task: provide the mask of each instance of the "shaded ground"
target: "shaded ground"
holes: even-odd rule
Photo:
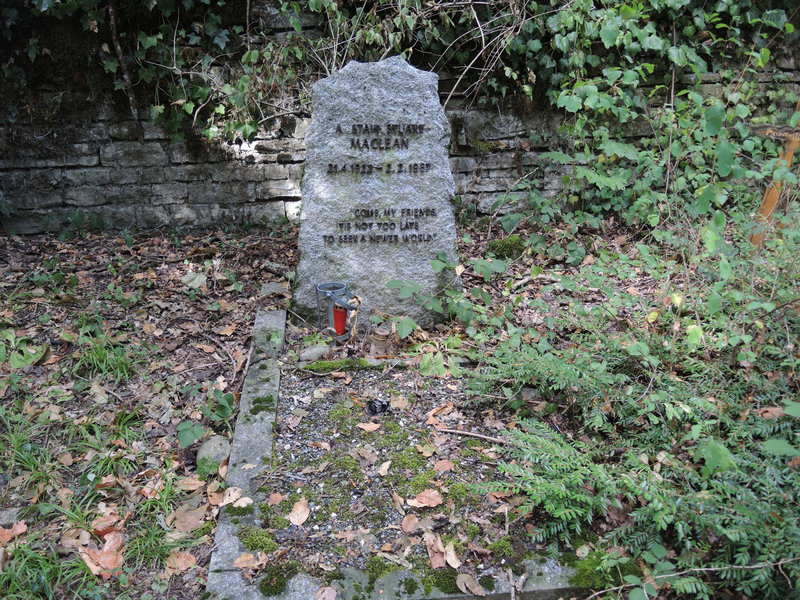
[[[87,234],[63,242],[50,237],[0,238],[0,329],[7,354],[0,361],[0,495],[3,581],[9,598],[28,598],[34,593],[64,597],[196,598],[202,593],[226,466],[196,465],[195,454],[201,440],[214,432],[228,436],[247,366],[253,315],[258,308],[285,307],[289,293],[260,297],[261,283],[284,281],[282,274],[295,263],[296,230],[268,233],[182,235],[164,232],[140,236]],[[534,549],[526,540],[536,523],[516,513],[514,497],[474,494],[465,484],[494,478],[502,446],[480,437],[436,432],[434,425],[492,437],[514,422],[501,409],[505,399],[484,397],[482,405],[465,397],[460,379],[420,375],[418,368],[317,375],[295,368],[296,354],[321,338],[303,323],[289,330],[274,468],[264,487],[276,495],[274,510],[264,510],[264,525],[273,532],[281,560],[300,558],[319,574],[347,565],[363,567],[373,555],[362,553],[363,541],[391,558],[426,564],[444,548],[477,578],[492,569],[504,568]],[[470,270],[462,275],[465,285],[487,294],[487,304],[502,309],[510,282],[523,289],[522,296],[553,301],[553,310],[570,299],[537,290],[554,276],[529,273],[531,260],[511,261],[503,280],[490,280]],[[456,325],[415,334],[389,351],[395,356],[416,357],[416,363],[461,332]],[[282,521],[301,497],[310,502],[312,534],[308,535]],[[469,230],[461,249],[463,256],[485,256],[488,238],[498,236],[490,230]],[[570,424],[558,409],[533,395],[527,400],[529,413],[547,414],[553,426],[565,430]],[[547,328],[546,315],[528,308],[524,302],[512,309],[521,323]],[[389,412],[372,418],[364,412],[370,399],[390,402]],[[336,351],[337,356],[358,355],[367,344],[361,339]],[[416,528],[406,519],[412,512],[426,527]],[[408,510],[409,497],[420,504],[417,511]],[[358,426],[379,423],[377,431]],[[649,280],[637,282],[642,294]],[[611,236],[607,244],[625,243]]]

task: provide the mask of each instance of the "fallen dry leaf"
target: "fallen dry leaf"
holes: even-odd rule
[[[308,446],[319,448],[328,451],[330,451],[331,448],[329,443],[324,441],[322,442],[311,442]]]
[[[390,401],[390,407],[393,409],[398,409],[402,410],[408,407],[409,401],[407,397],[403,396],[393,396]]]
[[[295,503],[288,517],[289,521],[293,524],[299,526],[303,524],[308,519],[310,512],[307,501],[303,496],[302,498]]]
[[[391,459],[390,461],[386,461],[384,462],[378,467],[377,472],[379,476],[386,476],[391,465]]]
[[[382,426],[378,423],[359,423],[355,426],[367,432],[374,432]]]
[[[194,491],[204,486],[207,483],[195,477],[180,477],[176,482],[176,487],[181,490],[186,491]]]
[[[210,354],[215,352],[216,348],[212,345],[196,343],[197,344],[193,344],[194,347],[199,349],[205,352]]]
[[[177,530],[183,532],[189,532],[201,526],[207,509],[205,505],[195,508],[191,508],[185,503],[174,512],[174,525]]]
[[[458,569],[462,564],[455,551],[454,546],[454,542],[450,541],[445,548],[444,553],[447,564],[451,566],[454,569]]]
[[[430,532],[426,532],[423,537],[425,542],[429,557],[431,566],[434,569],[444,568],[446,566],[445,551],[441,538],[439,534],[434,535]]]
[[[233,507],[240,508],[244,508],[254,503],[253,502],[252,498],[246,497],[241,497],[233,503]]]
[[[404,499],[395,492],[392,492],[392,497],[394,509],[398,511],[401,514],[405,514],[403,507]]]
[[[268,499],[268,505],[270,506],[274,506],[280,503],[283,499],[283,498],[282,494],[275,492],[271,494],[270,495]]]
[[[420,493],[413,499],[407,499],[407,504],[414,507],[435,507],[443,503],[442,495],[436,490],[429,488]]]
[[[218,506],[222,500],[223,495],[223,491],[219,487],[218,482],[214,481],[209,486],[207,490],[207,498],[209,503],[213,506]]]
[[[417,451],[421,453],[425,458],[432,456],[436,451],[436,447],[430,444],[421,445],[417,443],[416,447]]]
[[[165,560],[166,571],[169,576],[185,571],[195,566],[196,566],[196,558],[191,553],[174,550],[169,553],[169,554]]]
[[[257,554],[247,553],[242,554],[234,560],[234,566],[240,569],[257,569],[266,564],[269,560],[268,555],[260,551]]]
[[[82,549],[90,543],[92,539],[91,534],[85,530],[77,528],[72,528],[63,532],[60,539],[60,546],[67,549],[78,550]]]
[[[0,545],[5,546],[10,540],[20,536],[27,531],[27,526],[24,521],[20,521],[13,524],[11,528],[5,529],[7,528],[0,527]]]
[[[452,470],[456,466],[452,461],[445,459],[439,461],[434,465],[434,469],[437,473],[441,473]]]
[[[472,575],[461,573],[456,577],[456,584],[461,591],[465,594],[470,593],[474,594],[476,596],[483,597],[487,594],[484,589]]]
[[[321,588],[316,592],[315,596],[315,600],[335,600],[337,595],[336,589],[330,586]]]
[[[219,335],[227,337],[233,334],[237,327],[237,326],[234,322],[226,327],[222,328],[215,329],[214,331]]]
[[[100,575],[103,579],[108,580],[113,576],[119,574],[123,561],[124,542],[122,536],[119,532],[112,532],[106,538],[104,546],[100,549],[88,548],[80,552],[80,555],[92,573],[96,575]]]
[[[412,514],[408,514],[403,520],[401,524],[402,530],[406,533],[410,533],[414,531],[419,520],[418,517]]]
[[[234,502],[240,498],[243,492],[242,488],[236,487],[229,487],[223,492],[222,499],[219,505],[220,507],[225,506]]]

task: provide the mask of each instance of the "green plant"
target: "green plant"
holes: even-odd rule
[[[57,555],[55,548],[40,538],[28,537],[27,541],[15,545],[11,553],[13,557],[0,574],[0,588],[8,600],[16,600],[68,598],[74,599],[96,597],[97,589],[94,577],[80,558],[66,559]]]

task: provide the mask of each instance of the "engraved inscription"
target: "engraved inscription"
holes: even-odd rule
[[[336,235],[320,234],[325,244],[398,243],[419,244],[436,240],[437,234],[423,231],[426,217],[436,217],[437,213],[436,208],[425,207],[391,209],[362,208],[351,209],[353,219],[336,223]]]

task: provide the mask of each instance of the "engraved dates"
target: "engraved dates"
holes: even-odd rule
[[[399,174],[422,175],[431,171],[432,167],[431,163],[415,162],[410,163],[385,163],[381,164],[363,163],[328,163],[326,174],[331,175],[344,174],[342,173],[364,175],[385,174],[392,175]]]

